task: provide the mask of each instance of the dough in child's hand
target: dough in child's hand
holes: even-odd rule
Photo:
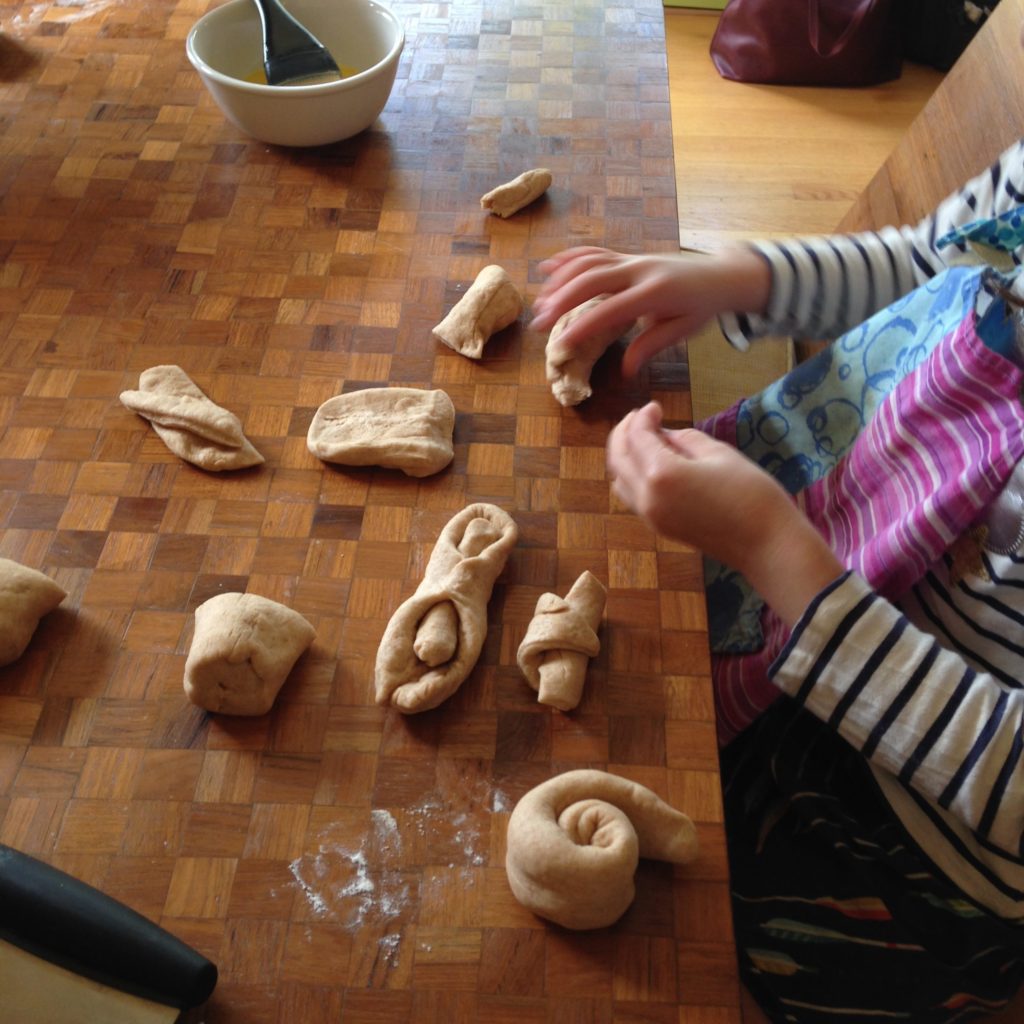
[[[307,445],[311,453],[326,461],[357,466],[374,465],[401,470],[410,476],[423,477],[440,471],[450,463],[454,455],[453,440],[455,409],[449,396],[442,390],[429,390],[401,387],[364,389],[331,398],[319,407],[308,430]]]
[[[181,368],[175,365],[151,367],[140,375],[139,389],[121,392],[120,399],[125,406],[148,420],[169,449],[181,458],[206,470],[219,471],[245,468],[262,463],[264,459],[244,435],[240,421],[233,413],[215,404],[201,391]]]
[[[516,178],[493,189],[480,198],[480,204],[482,208],[503,218],[507,218],[538,198],[549,188],[552,182],[552,174],[547,168],[534,168],[521,173]]]
[[[591,396],[590,376],[594,365],[608,347],[630,329],[608,329],[588,336],[581,343],[569,348],[561,340],[566,329],[577,319],[601,303],[607,296],[602,295],[591,299],[570,310],[557,320],[550,331],[545,350],[547,377],[556,400],[564,406],[575,406]]]
[[[28,645],[42,617],[56,608],[67,595],[65,590],[45,574],[5,558],[0,558],[0,665],[7,665],[21,657]]]
[[[436,338],[468,358],[479,359],[487,342],[494,333],[508,326],[516,320],[524,305],[522,297],[506,271],[498,265],[490,265],[483,268],[469,289],[441,322],[432,331]]]
[[[697,833],[689,816],[677,811],[644,786],[607,772],[584,769],[563,773],[532,789],[517,804],[508,823],[506,869],[510,887],[517,900],[537,915],[576,931],[612,925],[634,901],[634,874],[640,857],[685,864],[697,857]]]
[[[576,581],[564,599],[553,593],[543,594],[538,600],[535,613],[517,653],[519,667],[530,684],[538,693],[538,702],[566,711],[576,708],[580,700],[589,659],[597,655],[600,649],[597,632],[605,606],[606,590],[601,580],[586,570]]]
[[[279,691],[298,658],[314,640],[315,629],[303,616],[286,606],[259,595],[233,592],[217,595],[196,608],[194,637],[185,664],[184,688],[190,701],[208,711],[239,715],[261,715],[269,711]]]
[[[468,506],[450,520],[441,533],[432,552],[422,580],[413,595],[400,605],[387,625],[378,650],[375,671],[376,703],[391,706],[405,713],[424,711],[437,706],[458,689],[475,665],[483,645],[487,628],[486,611],[495,580],[504,566],[518,533],[515,523],[506,511],[492,504],[480,503]]]

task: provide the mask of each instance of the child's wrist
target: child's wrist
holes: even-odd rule
[[[722,250],[718,256],[719,265],[728,290],[726,305],[730,311],[754,314],[764,314],[767,309],[771,291],[772,280],[770,267],[765,259],[754,249],[748,246],[736,245]]]
[[[821,535],[794,507],[794,517],[777,519],[749,557],[742,573],[786,625],[794,626],[815,596],[845,570]]]

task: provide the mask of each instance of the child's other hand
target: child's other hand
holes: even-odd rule
[[[659,534],[690,545],[743,573],[786,622],[793,624],[816,593],[842,572],[842,566],[781,485],[737,450],[694,429],[669,430],[662,427],[662,409],[654,402],[627,415],[613,430],[608,440],[607,461],[615,494]]]
[[[691,545],[725,563],[741,570],[749,549],[761,542],[766,522],[772,515],[788,518],[794,512],[790,498],[775,480],[735,449],[695,429],[669,430],[662,427],[662,409],[653,402],[628,414],[612,431],[607,446],[607,460],[615,493],[659,534]]]

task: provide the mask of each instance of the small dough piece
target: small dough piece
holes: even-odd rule
[[[255,716],[267,713],[296,661],[314,639],[315,629],[303,616],[284,605],[259,595],[231,592],[210,598],[196,609],[194,635],[185,664],[184,687],[189,701],[211,712]]]
[[[399,606],[386,627],[378,651],[375,670],[376,703],[391,706],[406,714],[433,709],[457,690],[476,664],[487,632],[486,608],[496,579],[501,572],[519,533],[510,515],[498,506],[482,502],[467,506],[445,525],[432,551],[423,578],[414,594]]]
[[[181,458],[206,470],[217,471],[240,469],[263,463],[264,459],[244,435],[241,423],[234,414],[211,401],[195,384],[181,368],[175,365],[163,365],[150,368],[140,375],[139,389],[121,392],[120,400],[125,406],[150,421],[154,429],[170,450]]]
[[[518,649],[517,660],[520,668],[532,688],[538,692],[538,702],[564,711],[577,707],[581,697],[588,661],[599,653],[600,645],[597,633],[606,603],[606,588],[598,578],[587,570],[574,583],[564,599],[553,593],[545,593],[538,599],[534,616]]]
[[[481,207],[502,218],[507,218],[538,198],[549,188],[552,182],[552,173],[547,168],[534,168],[524,172],[512,180],[493,189],[480,198]]]
[[[47,575],[10,559],[0,558],[0,665],[7,665],[19,659],[27,647],[42,617],[57,607],[67,595],[65,590]]]
[[[604,300],[608,296],[602,295],[593,298],[568,311],[554,323],[549,335],[545,350],[546,362],[546,375],[556,400],[563,406],[575,406],[591,396],[590,376],[594,365],[608,347],[628,330],[609,330],[590,336],[582,345],[570,349],[562,344],[561,337],[570,324]]]
[[[400,470],[413,477],[424,477],[438,472],[452,462],[455,409],[447,392],[403,387],[366,388],[329,399],[319,407],[308,430],[307,445],[311,453],[325,461],[356,466],[376,465]]]
[[[524,306],[523,298],[505,270],[497,265],[488,265],[481,270],[474,282],[458,302],[432,332],[437,339],[468,358],[479,359],[486,343],[494,333],[508,326],[516,320]]]
[[[653,791],[639,784],[607,772],[585,769],[565,772],[533,788],[517,804],[508,822],[506,870],[512,892],[518,901],[539,916],[576,931],[612,925],[632,903],[635,894],[634,875],[640,857],[685,864],[697,856],[697,833],[691,818],[662,801]]]

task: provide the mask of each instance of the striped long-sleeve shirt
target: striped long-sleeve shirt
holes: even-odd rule
[[[866,757],[885,799],[918,846],[968,896],[1004,918],[1024,921],[1024,476],[1020,464],[992,513],[987,548],[968,535],[960,539],[895,606],[877,594],[857,574],[844,574],[813,601],[772,666],[771,680],[832,728]],[[851,236],[757,246],[773,272],[772,298],[766,317],[733,320],[737,344],[769,332],[822,337],[838,334],[947,267],[961,251],[956,247],[938,250],[934,241],[953,227],[997,215],[1024,203],[1024,142],[1019,142],[917,226]],[[1019,249],[1012,257],[1019,266],[1024,255]]]
[[[885,798],[919,847],[964,893],[1003,917],[1024,919],[1024,688],[1024,560],[1018,555],[988,556],[989,583],[956,580],[955,560],[949,555],[906,600],[907,615],[876,594],[860,577],[849,572],[824,590],[812,603],[772,667],[773,682],[834,729],[866,757]],[[1020,594],[1013,603],[992,596],[1013,593]]]
[[[897,298],[939,273],[965,254],[962,242],[939,250],[935,242],[951,229],[981,218],[990,218],[1024,203],[1024,139],[1010,146],[991,167],[944,200],[933,213],[915,225],[849,234],[750,243],[769,265],[772,280],[767,312],[763,315],[728,313],[719,317],[723,332],[733,345],[745,350],[751,340],[770,334],[815,339],[832,338],[856,326]],[[1024,254],[1013,253],[1014,262],[1020,265]]]

